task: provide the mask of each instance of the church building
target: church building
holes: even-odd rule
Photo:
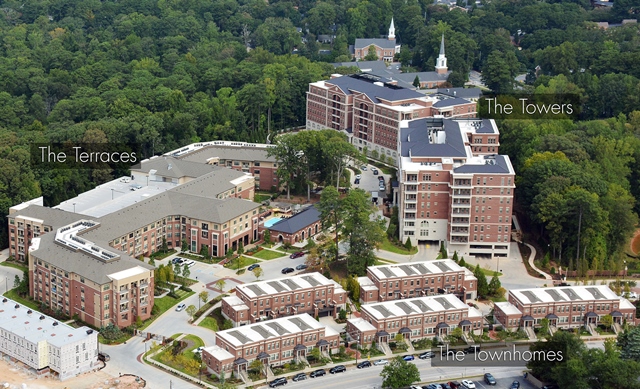
[[[396,43],[394,20],[392,18],[387,39],[382,38],[366,39],[358,38],[355,42],[353,54],[357,62],[363,60],[372,48],[375,52],[378,59],[383,61],[392,62],[395,54],[399,53],[401,46]]]

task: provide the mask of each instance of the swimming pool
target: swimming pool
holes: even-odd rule
[[[269,228],[271,227],[282,219],[283,218],[278,217],[274,217],[269,219],[264,222],[264,227]]]

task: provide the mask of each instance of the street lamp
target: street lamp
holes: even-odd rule
[[[359,341],[359,337],[360,339],[359,334],[356,338],[356,348],[355,359],[356,365],[358,362],[358,355]]]

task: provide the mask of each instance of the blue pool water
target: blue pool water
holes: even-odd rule
[[[278,217],[274,217],[274,218],[269,219],[264,222],[264,227],[269,228],[271,227],[282,219],[283,218]]]

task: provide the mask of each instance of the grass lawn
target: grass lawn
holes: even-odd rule
[[[495,275],[499,277],[501,277],[503,274],[499,272],[494,271],[486,269],[481,269],[484,274],[488,277],[492,277]]]
[[[203,340],[197,336],[189,334],[190,335],[187,335],[183,338],[180,340],[187,341],[191,340],[194,344],[193,345],[186,348],[183,352],[189,359],[193,359],[194,354],[195,355],[192,351],[199,347],[204,346],[205,344]]]
[[[176,294],[180,297],[178,299],[172,298],[174,297],[167,296],[160,298],[155,299],[154,304],[156,308],[157,312],[156,317],[160,316],[163,313],[170,309],[175,305],[181,301],[194,294],[196,292],[187,292],[180,290],[176,290]],[[145,327],[150,323],[145,323]]]
[[[265,249],[262,250],[253,254],[254,257],[266,260],[269,260],[285,256],[287,255],[276,251]]]
[[[10,267],[23,271],[28,271],[28,266],[25,266],[21,264],[15,262],[11,262],[3,261],[4,262],[0,262],[0,264],[1,266]]]
[[[199,326],[210,329],[210,330],[215,331],[219,331],[218,325],[216,320],[209,316],[203,319],[199,324]]]
[[[267,192],[258,192],[254,194],[254,202],[261,203],[266,200],[270,200],[272,196],[273,195]]]
[[[243,256],[240,256],[239,259],[235,259],[226,264],[225,267],[231,269],[236,269],[243,268],[250,265],[258,262],[257,260]]]
[[[156,252],[151,255],[150,258],[153,258],[155,262],[155,260],[160,260],[172,255],[176,253],[177,251],[174,249],[170,249],[172,250],[168,250],[166,253],[161,251]]]
[[[387,237],[385,236],[383,241],[380,247],[381,250],[392,252],[397,254],[406,255],[416,254],[418,251],[417,247],[412,247],[411,251],[410,251],[403,247],[398,246],[389,241]]]
[[[18,295],[16,289],[12,289],[3,294],[5,295],[4,296],[34,310],[39,310],[40,305],[36,302],[32,300],[21,297]]]

